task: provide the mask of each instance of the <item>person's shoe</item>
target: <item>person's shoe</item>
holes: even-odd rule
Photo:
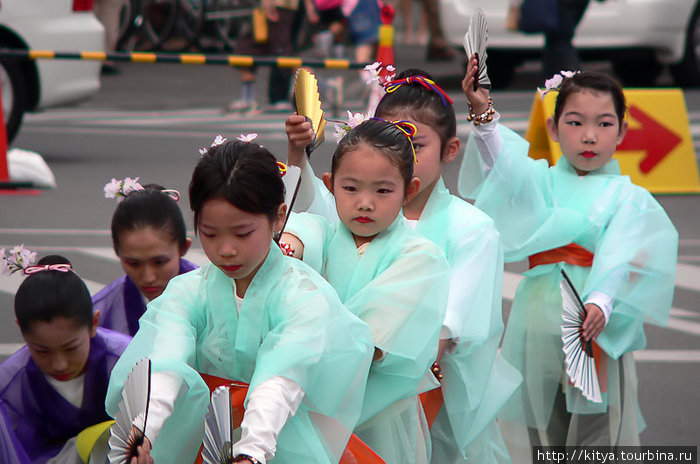
[[[265,110],[265,112],[272,113],[292,113],[294,110],[291,103],[287,101],[283,100],[269,105]]]
[[[238,99],[240,100],[235,100],[230,103],[224,109],[223,113],[246,113],[255,108],[260,106],[254,101],[250,100]]]
[[[446,45],[428,44],[427,48],[426,61],[450,61],[456,58],[457,54],[452,48]]]
[[[112,63],[103,63],[101,69],[101,75],[118,75],[120,74],[120,70]]]
[[[253,101],[250,106],[246,109],[242,111],[243,116],[248,116],[260,114],[263,111],[260,105],[254,101]]]

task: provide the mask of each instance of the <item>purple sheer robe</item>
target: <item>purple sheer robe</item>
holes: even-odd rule
[[[105,398],[110,375],[113,367],[119,357],[131,340],[129,336],[98,327],[97,335],[91,339],[90,348],[85,374],[83,400],[81,408],[75,407],[62,396],[49,384],[44,375],[31,358],[28,348],[24,346],[0,365],[0,400],[4,403],[7,425],[23,449],[32,464],[44,463],[60,451],[66,441],[87,427],[110,419],[105,410]]]
[[[146,306],[138,289],[128,276],[124,275],[104,288],[93,297],[93,309],[99,309],[101,313],[98,325],[102,327],[132,336],[136,333],[139,327],[138,321],[145,312]],[[197,268],[197,266],[184,258],[180,258],[180,264],[179,275]]]
[[[29,464],[30,460],[24,451],[23,447],[10,428],[7,417],[4,402],[0,399],[0,462],[4,464]]]

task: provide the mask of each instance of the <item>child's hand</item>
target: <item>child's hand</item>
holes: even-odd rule
[[[137,448],[138,456],[132,458],[129,464],[154,464],[154,459],[152,458],[150,453],[151,449],[151,445],[149,440],[144,437],[144,441],[142,445]]]
[[[472,54],[467,65],[467,71],[462,83],[462,89],[470,104],[474,113],[478,115],[483,113],[488,109],[489,91],[481,86],[479,86],[475,92],[474,87],[474,83],[478,76],[478,63],[476,57]]]
[[[589,303],[585,305],[587,314],[583,324],[583,336],[585,341],[595,340],[605,327],[605,318],[602,310],[597,305]]]
[[[285,128],[288,140],[288,164],[301,167],[305,156],[305,148],[314,141],[314,133],[310,122],[307,121],[305,117],[297,114],[293,114],[288,116],[285,122]]]

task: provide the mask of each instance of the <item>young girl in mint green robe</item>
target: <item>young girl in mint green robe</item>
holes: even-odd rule
[[[621,175],[618,162],[614,159],[591,171],[579,172],[563,155],[552,168],[543,160],[536,161],[528,157],[529,144],[512,131],[499,125],[497,114],[492,123],[475,128],[467,147],[459,179],[459,193],[476,200],[475,204],[493,218],[502,236],[506,262],[521,261],[533,255],[573,244],[589,251],[592,263],[546,262],[530,267],[517,289],[502,346],[502,355],[522,372],[526,380],[500,414],[513,446],[522,446],[519,460],[530,460],[531,445],[639,445],[639,432],[645,427],[637,403],[637,377],[632,353],[647,346],[642,323],[666,324],[673,295],[678,234],[664,210],[646,190],[631,183],[629,177]],[[604,307],[606,298],[611,302],[606,325],[595,341],[603,351],[600,366],[602,402],[589,401],[570,383],[565,371],[562,337],[561,268],[566,271],[584,301]],[[576,93],[598,96],[610,94],[617,108],[624,109],[624,98],[616,83],[605,76],[583,73],[566,80],[557,100],[559,111],[565,111],[567,99]],[[556,113],[552,122],[582,126],[587,123],[579,111],[566,118]],[[597,127],[609,127],[609,115]],[[617,111],[616,119],[622,124],[623,111]],[[467,82],[467,95],[471,101],[474,97]],[[605,151],[591,144],[591,150]],[[529,432],[517,426],[528,426]]]
[[[219,229],[217,233],[201,237],[206,255],[214,262],[171,280],[163,294],[150,303],[133,340],[113,371],[106,404],[110,415],[116,412],[125,378],[139,359],[150,357],[155,374],[165,372],[180,380],[172,410],[153,445],[152,455],[157,463],[192,463],[199,449],[204,432],[203,419],[209,400],[209,390],[199,374],[203,373],[250,384],[246,405],[257,387],[273,378],[283,378],[296,384],[304,397],[295,412],[286,422],[271,447],[274,458],[266,457],[269,463],[337,463],[359,417],[372,350],[369,327],[343,307],[332,287],[319,275],[302,262],[283,255],[279,248],[267,237],[267,254],[250,281],[244,296],[237,295],[240,281],[233,270],[233,278],[217,265],[222,258],[204,245],[204,240],[212,240],[225,229]],[[253,188],[263,190],[252,195],[254,200],[272,204],[275,210],[282,203],[283,187],[279,177],[241,178],[260,174],[260,168],[246,171],[249,165],[264,161],[277,169],[273,155],[255,143],[234,142],[212,148],[204,157],[217,157],[206,169],[229,166],[219,178],[224,184],[220,193],[227,201],[236,200],[239,192]],[[201,211],[193,199],[194,176],[189,193],[196,220]],[[274,200],[265,199],[266,188],[277,182]],[[240,155],[235,166],[226,164],[231,151]],[[239,247],[238,252],[228,251],[227,257],[246,255]],[[218,202],[221,198],[215,189],[208,193]],[[236,232],[236,240],[245,240],[244,232]],[[252,248],[260,247],[259,243],[246,242]],[[258,461],[264,462],[265,457],[255,456]],[[258,424],[264,432],[266,423]]]
[[[305,213],[292,215],[286,231],[303,243],[303,260],[321,273],[333,286],[346,307],[370,326],[376,351],[369,375],[360,419],[354,433],[390,464],[427,463],[429,458],[429,436],[418,394],[436,387],[438,383],[429,369],[437,353],[439,334],[444,316],[449,281],[448,266],[439,248],[409,228],[400,216],[400,203],[393,211],[393,221],[389,227],[379,232],[358,248],[356,235],[344,219],[342,203],[335,191],[340,222],[332,222],[321,216]],[[403,159],[392,164],[409,167],[401,182],[412,179],[413,160],[410,143],[404,134],[385,121],[370,120],[356,127],[340,143],[334,157],[333,176],[344,176],[343,161],[335,162],[339,158],[368,147]],[[345,188],[345,184],[331,180],[336,189]]]
[[[459,140],[456,136],[456,120],[453,105],[425,71],[409,68],[386,87],[393,89],[382,97],[375,112],[377,116],[392,120],[407,120],[418,124],[415,174],[421,176],[421,191],[429,196],[415,220],[405,219],[406,224],[438,246],[445,254],[450,268],[448,301],[440,339],[447,346],[439,362],[442,373],[441,386],[442,404],[430,428],[431,444],[431,462],[438,464],[472,462],[509,463],[510,458],[496,420],[497,413],[522,380],[520,373],[497,354],[504,327],[501,313],[503,262],[500,238],[492,219],[482,211],[448,191],[440,174],[458,154]],[[295,207],[338,220],[332,196],[304,160],[302,182]],[[287,122],[291,145],[297,132],[296,116],[291,116]],[[419,202],[414,199],[404,208],[404,216],[413,204]],[[436,166],[442,169],[425,170],[424,166]],[[296,161],[290,149],[290,162]]]

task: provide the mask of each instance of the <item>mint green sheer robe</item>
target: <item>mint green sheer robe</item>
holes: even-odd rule
[[[440,363],[444,377],[441,382],[444,404],[431,428],[432,450],[431,462],[436,463],[481,462],[495,463],[511,462],[496,420],[496,415],[521,382],[521,374],[497,353],[503,332],[503,324],[501,308],[502,296],[503,259],[499,235],[492,220],[478,208],[449,193],[441,178],[434,188],[416,224],[415,230],[436,244],[445,254],[450,266],[450,287],[444,326],[450,329],[450,337],[457,340],[457,345],[444,353]]]
[[[249,383],[251,392],[258,385],[275,376],[283,376],[296,382],[304,390],[304,398],[296,414],[287,421],[278,438],[276,456],[270,463],[337,463],[359,416],[373,347],[368,326],[344,308],[333,289],[324,279],[302,262],[282,255],[278,247],[272,242],[271,250],[246,291],[239,317],[234,300],[234,281],[212,264],[174,278],[161,296],[151,302],[140,322],[139,331],[114,368],[110,382],[106,403],[108,413],[114,415],[118,407],[124,380],[135,363],[144,357],[151,357],[153,370],[175,373],[184,380],[172,414],[166,421],[153,447],[153,458],[160,463],[192,463],[200,447],[204,431],[203,419],[209,399],[209,391],[198,372]]]
[[[563,156],[555,166],[528,158],[528,143],[512,131],[499,125],[504,147],[490,171],[485,167],[472,136],[467,146],[459,180],[459,194],[476,200],[475,205],[492,217],[501,235],[506,262],[520,261],[536,253],[575,243],[592,252],[595,260],[590,268],[561,263],[541,265],[527,271],[517,290],[504,338],[501,354],[524,374],[524,382],[499,416],[504,420],[542,431],[551,423],[556,396],[565,393],[565,410],[572,414],[567,443],[552,444],[600,444],[625,445],[638,443],[638,433],[644,427],[636,399],[637,379],[631,352],[645,348],[644,321],[661,326],[667,322],[674,289],[678,234],[664,210],[646,190],[631,183],[628,177],[620,175],[618,161],[612,160],[599,170],[580,177]],[[596,341],[608,356],[607,391],[599,404],[588,401],[567,381],[562,382],[564,365],[561,335],[562,307],[559,284],[563,267],[584,299],[596,290],[615,299],[609,321]],[[583,433],[584,422],[602,416],[605,427],[596,427],[596,433]]]
[[[408,464],[428,461],[430,443],[417,395],[439,385],[429,370],[436,356],[440,331],[445,312],[449,281],[448,265],[440,249],[405,225],[401,216],[385,231],[377,235],[368,245],[361,258],[351,233],[341,222],[331,223],[323,217],[306,213],[292,215],[286,230],[304,242],[304,260],[320,272],[333,286],[346,307],[370,326],[374,343],[383,353],[383,358],[373,362],[369,375],[359,425],[354,432],[371,447],[389,464]]]

